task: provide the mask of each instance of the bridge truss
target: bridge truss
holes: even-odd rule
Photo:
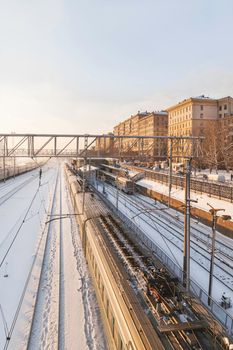
[[[191,136],[173,137],[175,136],[133,136],[106,134],[100,135],[85,134],[83,135],[61,134],[20,134],[13,133],[9,134],[0,134],[0,157],[6,158],[19,157],[31,157],[29,158],[48,157],[82,158],[91,157],[95,158],[99,157],[103,158],[108,157],[122,159],[130,158],[147,160],[150,159],[166,159],[167,157],[185,158],[190,157],[194,158],[199,156],[200,145],[203,138]]]

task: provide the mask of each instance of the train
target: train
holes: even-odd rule
[[[133,194],[134,192],[134,182],[130,179],[123,177],[118,176],[117,178],[116,176],[116,187],[124,192],[128,194]]]
[[[120,167],[112,166],[105,164],[101,164],[99,171],[99,178],[103,178],[101,177],[104,176],[104,180],[112,185],[113,185],[124,192],[128,194],[133,194],[135,191],[135,185],[137,181],[143,178],[144,178],[145,174],[144,172],[139,172],[131,174],[130,175],[128,170]]]
[[[177,349],[177,347],[184,349],[201,349],[200,341],[209,346],[205,349],[212,349],[212,341],[216,343],[216,349],[227,349],[223,346],[223,329],[216,326],[216,335],[212,334],[205,317],[205,313],[200,316],[192,308],[192,304],[180,288],[178,279],[172,276],[164,266],[158,263],[154,264],[154,260],[144,246],[134,242],[134,234],[130,231],[125,230],[121,222],[112,215],[111,209],[104,206],[95,193],[90,191],[86,193],[86,201],[88,201],[84,214],[75,216],[80,229],[80,233],[83,249],[93,281],[110,350],[132,350]],[[79,192],[81,187],[74,177],[67,170],[67,182],[75,212],[80,213],[82,205],[82,196]]]
[[[135,189],[134,182],[130,179],[126,177],[122,176],[118,176],[108,172],[102,170],[98,170],[97,178],[102,181],[104,181],[112,185],[127,194],[133,194]]]
[[[144,311],[138,298],[128,282],[128,277],[118,262],[116,256],[111,252],[111,245],[108,239],[104,235],[100,234],[101,230],[98,226],[98,219],[92,219],[76,215],[76,219],[81,231],[81,238],[84,252],[93,281],[101,313],[109,347],[112,350],[166,350],[159,337],[154,329],[148,317]],[[79,193],[80,189],[80,184],[76,182],[76,177],[71,175],[69,169],[66,170],[68,186],[75,211],[81,212],[82,199]],[[90,201],[92,201],[93,193],[86,193],[86,199],[90,194]]]

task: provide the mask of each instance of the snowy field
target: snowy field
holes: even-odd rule
[[[57,161],[50,161],[43,169],[41,184],[39,187],[39,171],[36,170],[0,184],[0,216],[1,220],[0,243],[0,349],[10,349],[14,350],[27,348],[27,336],[32,328],[32,335],[29,345],[29,349],[45,348],[52,349],[58,339],[62,349],[106,349],[105,342],[96,299],[82,250],[74,217],[54,221],[50,226],[44,224],[49,218],[51,206],[55,197],[54,214],[68,213],[73,212],[65,182],[62,166]],[[46,241],[48,231],[48,254],[42,269],[35,263],[41,242]],[[36,298],[35,282],[39,280],[39,272],[42,271],[39,287],[39,297]],[[32,303],[37,301],[33,321],[31,324],[33,312]],[[11,334],[10,342],[6,342],[6,335]],[[54,326],[59,325],[59,338]],[[57,193],[53,192],[57,182]],[[59,304],[59,318],[56,313]],[[40,255],[43,257],[43,250]]]
[[[108,200],[130,219],[153,241],[182,269],[183,259],[183,218],[182,214],[157,203],[153,200],[140,195],[127,195],[117,190],[113,187],[105,184],[105,189]],[[210,243],[211,228],[199,223],[195,220],[191,220],[191,257],[190,268],[191,278],[195,281],[206,291],[208,291],[209,273]],[[233,241],[229,238],[217,233],[216,240],[225,244],[221,247],[216,245],[216,255],[214,271],[213,288],[213,297],[216,301],[220,301],[223,292],[233,300],[233,271],[232,260],[224,259],[228,266],[221,262],[223,259],[221,254],[225,253],[230,254],[230,258],[233,259]],[[103,191],[102,183],[98,183],[98,190]],[[206,242],[202,242],[202,231],[206,238]],[[227,310],[233,317],[233,307]],[[150,211],[153,207],[158,209]]]

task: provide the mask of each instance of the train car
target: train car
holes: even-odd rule
[[[108,342],[109,349],[114,350],[166,350],[151,323],[138,298],[129,283],[127,275],[118,260],[116,255],[111,252],[112,246],[107,237],[101,233],[102,227],[98,227],[98,219],[90,220],[77,215],[76,219],[80,228],[83,247],[90,272],[92,276],[101,313]],[[75,177],[67,176],[73,205],[76,210],[80,211],[82,201],[77,192],[77,184]]]
[[[128,170],[120,167],[119,165],[114,166],[103,164],[101,164],[100,169],[107,172],[111,173],[118,176],[126,176],[128,174]]]
[[[97,179],[98,179],[107,183],[111,184],[112,186],[116,186],[116,178],[117,176],[111,173],[103,171],[104,170],[98,170],[97,173]]]
[[[117,188],[128,194],[133,194],[134,192],[134,182],[130,179],[124,177],[120,177],[120,176],[116,178],[116,182]]]
[[[124,232],[121,225],[112,215],[110,209],[102,204],[94,195],[87,192],[86,197],[87,204],[85,214],[76,216],[80,229],[81,239],[85,255],[93,281],[110,350],[168,350],[180,348],[186,349],[200,349],[200,339],[206,344],[210,345],[204,349],[212,349],[212,340],[216,346],[216,334],[219,338],[218,331],[214,336],[206,330],[207,324],[205,320],[206,312],[199,318],[195,310],[192,314],[189,303],[186,311],[185,307],[187,300],[182,297],[183,292],[178,288],[178,279],[171,276],[164,267],[154,265],[152,259],[146,255],[132,243],[129,237],[130,232]],[[71,177],[67,172],[67,177],[73,205],[76,212],[81,212],[82,202],[82,196],[78,193],[76,177]],[[136,281],[139,288],[135,294]],[[219,342],[216,349],[222,348]],[[199,339],[200,331],[203,338]],[[96,215],[92,216],[94,210]],[[196,330],[199,332],[197,337]]]

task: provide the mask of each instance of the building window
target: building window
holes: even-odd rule
[[[200,118],[203,118],[203,113],[201,113],[200,116]]]
[[[203,106],[202,104],[200,107],[200,108],[202,111],[204,107]]]
[[[223,110],[222,109],[222,106],[219,106],[219,111]]]
[[[227,110],[227,105],[225,103],[224,108],[224,110]]]

